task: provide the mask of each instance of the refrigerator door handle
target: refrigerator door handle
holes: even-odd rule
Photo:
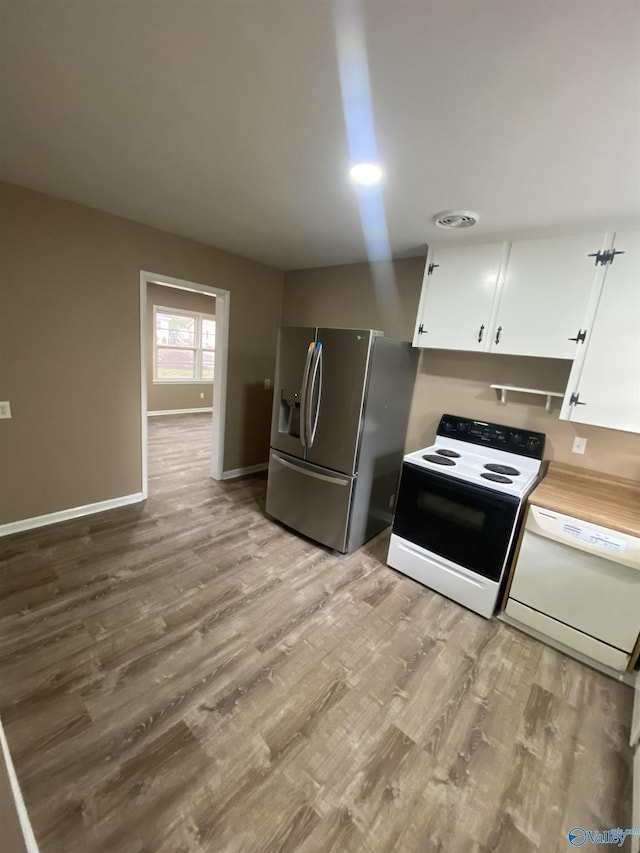
[[[315,346],[315,341],[309,343],[302,379],[301,390],[300,417],[300,440],[303,447],[306,451],[308,440],[306,411],[308,403],[308,391],[309,377]]]
[[[350,481],[347,479],[334,476],[329,476],[318,473],[291,463],[274,454],[271,455],[272,460],[287,468],[291,469],[301,474],[337,485],[348,486]]]
[[[322,363],[323,350],[321,342],[318,342],[315,347],[314,361],[311,371],[311,376],[310,391],[308,401],[306,432],[309,447],[313,446],[317,428],[322,388],[322,380],[323,376]],[[311,407],[315,394],[316,382],[318,382],[318,391],[314,414],[312,419]]]

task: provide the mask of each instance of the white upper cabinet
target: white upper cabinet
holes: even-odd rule
[[[465,247],[447,248],[430,251],[427,260],[413,343],[415,346],[459,350],[483,351],[486,346],[506,245],[500,243]]]
[[[428,256],[414,339],[414,346],[567,359],[575,358],[596,270],[594,255],[603,248],[603,234],[590,236],[563,237],[440,249],[434,251]]]
[[[564,237],[518,241],[511,244],[506,271],[500,290],[494,334],[492,334],[490,351],[504,354],[573,359],[577,352],[576,338],[583,327],[588,302],[595,274],[595,258],[589,256],[601,250],[603,243],[603,234],[597,234],[592,236]]]
[[[572,421],[640,433],[640,232],[617,232],[614,242],[615,254],[610,254],[601,267],[586,324],[586,336],[573,365],[560,418]]]

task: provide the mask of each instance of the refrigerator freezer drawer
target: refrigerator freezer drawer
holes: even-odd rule
[[[335,473],[292,457],[272,451],[270,456],[268,477],[266,510],[269,515],[312,539],[338,551],[345,552],[346,548],[351,500],[354,481],[352,477]]]

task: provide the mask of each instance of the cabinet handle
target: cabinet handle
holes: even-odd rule
[[[499,326],[497,330],[495,341],[495,345],[499,344],[502,330],[503,326]]]
[[[482,340],[483,334],[485,328],[484,324],[480,326],[477,340],[479,344]]]
[[[584,343],[586,338],[586,330],[584,330],[580,329],[576,337],[570,338],[567,340],[571,341]]]
[[[579,393],[575,392],[574,392],[570,395],[570,399],[569,404],[574,406],[581,405],[583,406],[587,404],[585,403],[580,401],[579,398]]]

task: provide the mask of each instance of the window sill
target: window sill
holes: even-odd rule
[[[213,385],[213,380],[191,380],[173,379],[159,380],[155,379],[151,381],[153,385],[201,385],[209,387]]]

